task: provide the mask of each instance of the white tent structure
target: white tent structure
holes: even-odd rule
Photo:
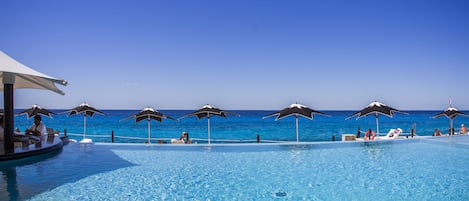
[[[43,89],[48,90],[64,95],[64,92],[57,88],[56,83],[66,86],[67,85],[67,81],[54,78],[39,72],[24,65],[18,62],[4,53],[5,52],[0,51],[0,78],[3,82],[3,84],[7,84],[9,80],[13,84],[15,89],[22,88]],[[0,85],[0,90],[4,89],[4,85]]]
[[[0,85],[0,90],[4,90],[4,126],[4,135],[5,133],[4,143],[5,153],[13,152],[14,147],[13,144],[13,127],[14,129],[13,112],[14,108],[13,103],[13,89],[23,88],[27,88],[49,90],[64,95],[64,94],[55,84],[67,85],[67,81],[58,79],[41,73],[22,64],[9,56],[2,51],[0,51],[0,77],[3,85]]]

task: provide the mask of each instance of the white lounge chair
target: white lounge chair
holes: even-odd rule
[[[171,144],[185,144],[184,140],[172,139],[171,140]]]
[[[400,128],[396,128],[398,129],[390,129],[390,130],[386,136],[385,138],[388,139],[398,139],[400,134],[402,133],[402,129]]]

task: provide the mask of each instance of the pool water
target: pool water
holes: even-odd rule
[[[469,199],[469,136],[455,136],[453,137],[433,137],[422,139],[383,141],[379,142],[342,142],[295,144],[286,144],[200,145],[164,145],[94,144],[90,145],[72,144],[65,146],[62,152],[40,162],[5,165],[1,165],[3,176],[0,198],[12,198],[38,200],[465,200]]]

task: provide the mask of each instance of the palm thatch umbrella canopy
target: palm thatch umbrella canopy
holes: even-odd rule
[[[447,109],[442,112],[441,112],[431,118],[438,118],[443,116],[447,117],[450,121],[450,134],[454,134],[453,119],[457,117],[458,116],[464,116],[469,117],[469,115],[462,112],[455,108],[450,105]]]
[[[155,120],[159,122],[162,122],[163,119],[167,119],[176,120],[176,119],[171,117],[156,110],[150,107],[146,107],[139,112],[124,119],[122,120],[127,120],[132,118],[135,119],[135,123],[136,123],[143,120],[147,120],[148,130],[148,142],[150,145],[150,122],[151,120]]]
[[[379,137],[379,115],[382,115],[387,116],[392,118],[394,115],[394,113],[409,114],[407,113],[402,111],[386,105],[382,103],[375,101],[371,103],[368,106],[361,110],[346,118],[347,119],[357,116],[357,119],[370,115],[374,115],[376,119],[376,126],[377,134]]]
[[[91,117],[95,115],[93,114],[97,114],[104,115],[104,113],[97,109],[91,106],[87,103],[86,102],[81,104],[80,105],[69,110],[65,113],[69,113],[68,116],[70,116],[78,114],[83,114],[84,120],[84,127],[83,140],[87,139],[86,138],[86,118],[87,116]]]
[[[45,109],[40,106],[36,104],[30,108],[20,112],[20,113],[17,114],[20,115],[26,114],[28,119],[37,115],[42,115],[51,118],[52,113],[53,114],[55,115],[55,113],[46,109]]]
[[[14,112],[13,89],[23,88],[27,88],[48,90],[64,95],[64,92],[57,88],[56,83],[65,86],[67,85],[67,81],[59,79],[46,75],[28,67],[10,57],[2,51],[0,51],[0,78],[2,81],[3,85],[0,85],[0,90],[3,90],[4,102],[4,145],[5,153],[10,153],[14,151],[13,133],[14,127]]]
[[[311,120],[313,119],[313,115],[316,114],[316,115],[331,116],[326,114],[312,109],[308,107],[301,104],[295,103],[283,109],[268,115],[267,115],[262,118],[267,118],[269,117],[276,116],[275,120],[279,120],[286,117],[291,116],[295,116],[296,128],[296,135],[297,143],[299,142],[298,119],[299,116],[301,116]]]
[[[240,115],[234,113],[228,112],[224,110],[220,109],[208,104],[207,104],[202,107],[202,108],[184,116],[180,118],[180,119],[188,117],[192,117],[194,116],[198,118],[199,119],[206,117],[207,118],[208,136],[208,144],[210,144],[210,117],[213,116],[219,116],[225,118],[226,118],[228,114],[238,116]]]

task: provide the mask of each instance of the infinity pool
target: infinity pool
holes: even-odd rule
[[[29,159],[0,165],[3,176],[0,186],[0,200],[12,199],[51,200],[465,200],[469,199],[469,136],[455,136],[453,137],[433,137],[422,139],[369,142],[346,142],[293,144],[207,145],[149,145],[109,144],[70,144],[64,147],[63,151],[45,159]]]

